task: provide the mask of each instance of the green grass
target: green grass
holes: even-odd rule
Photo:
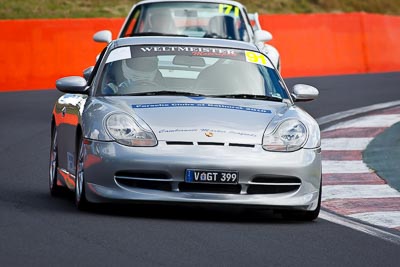
[[[400,130],[400,123],[397,123],[392,126],[380,134],[369,143],[367,147],[363,152],[363,161],[367,164],[369,168],[375,170],[378,175],[386,180],[389,185],[400,191],[400,181],[399,177],[400,167],[399,163],[400,155],[400,138],[398,134]]]
[[[76,18],[99,17],[125,17],[133,5],[137,1],[127,0],[0,0],[0,19],[49,18]],[[261,14],[309,13],[322,13],[355,12],[362,11],[372,13],[376,13],[396,15],[400,15],[400,0],[242,0],[241,2],[248,8],[249,12],[257,11]]]
[[[330,13],[353,12],[359,12],[361,11],[371,13],[389,14],[396,15],[400,15],[400,0],[259,0],[255,1],[251,0],[245,0],[247,1],[242,1],[250,11],[260,10],[257,12],[270,14],[277,13]]]
[[[125,0],[47,0],[0,0],[0,19],[49,18],[77,18],[100,17],[124,17],[127,15],[135,1]]]

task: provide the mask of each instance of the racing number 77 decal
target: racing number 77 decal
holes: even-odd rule
[[[236,17],[239,17],[239,8],[237,7],[233,7],[232,5],[224,4],[219,4],[219,12],[220,14],[224,14],[229,15],[231,12],[233,8],[234,12],[234,16]]]

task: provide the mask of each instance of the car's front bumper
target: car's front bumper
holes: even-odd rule
[[[87,199],[92,202],[114,202],[139,201],[232,204],[266,206],[273,208],[290,208],[306,210],[313,210],[317,207],[319,191],[321,182],[321,158],[320,149],[304,149],[294,152],[270,152],[263,150],[261,146],[249,147],[183,145],[168,145],[164,142],[160,142],[157,147],[128,147],[112,142],[89,141],[86,145],[85,176]],[[192,188],[188,191],[184,189],[187,184],[185,178],[185,169],[228,170],[234,170],[239,172],[239,184],[233,188],[238,192],[226,192],[223,186],[221,192],[205,192],[200,189]],[[261,177],[262,183],[255,183],[255,177]],[[291,185],[294,179],[300,181],[297,186]],[[250,194],[250,188],[261,189],[261,193],[253,190]],[[168,186],[158,186],[159,184]]]

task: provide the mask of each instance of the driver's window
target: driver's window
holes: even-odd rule
[[[140,25],[136,25],[136,24],[139,20],[139,17],[141,13],[141,8],[137,8],[129,19],[128,23],[125,29],[122,34],[122,37],[128,37],[132,36],[136,29],[137,32],[140,32]]]

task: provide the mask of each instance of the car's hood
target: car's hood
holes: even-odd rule
[[[262,137],[265,130],[270,121],[277,113],[282,114],[288,109],[287,104],[279,102],[252,100],[217,98],[213,98],[174,96],[128,97],[109,97],[105,100],[108,104],[140,118],[152,129],[159,141],[198,142],[219,142],[226,143],[259,144],[262,142]]]

